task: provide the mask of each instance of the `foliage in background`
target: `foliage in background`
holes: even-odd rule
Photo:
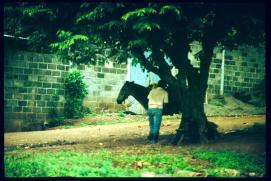
[[[28,49],[36,52],[47,53],[51,53],[51,47],[49,46],[51,42],[56,40],[56,33],[61,27],[65,29],[72,26],[71,22],[66,20],[72,19],[72,11],[76,11],[78,6],[73,6],[69,3],[57,2],[53,3],[37,2],[10,2],[4,4],[4,34],[13,35],[11,36],[28,38],[24,46],[28,46]]]
[[[79,72],[78,71],[74,71],[70,73],[69,73],[65,79],[65,102],[64,109],[65,117],[68,118],[73,118],[80,117],[84,116],[83,100],[86,96],[88,93],[87,89],[87,85],[83,80],[84,76]]]
[[[93,47],[92,48],[93,45],[89,42],[89,38],[86,36],[81,34],[77,34],[73,35],[72,32],[68,32],[63,30],[59,30],[56,34],[60,42],[52,43],[50,45],[54,51],[59,59],[70,60],[76,63],[76,64],[85,63],[85,60],[90,58],[88,57],[92,57],[90,60],[95,63],[95,53],[97,53]]]
[[[32,50],[40,52],[56,52],[63,57],[68,57],[76,63],[86,63],[93,62],[94,57],[99,59],[99,56],[105,60],[109,57],[119,61],[126,61],[127,56],[133,56],[140,59],[138,53],[142,50],[146,51],[158,46],[170,57],[168,49],[175,48],[175,44],[181,39],[180,35],[188,38],[188,43],[195,41],[202,41],[204,37],[215,24],[220,23],[216,27],[216,37],[212,34],[208,35],[229,48],[233,48],[243,43],[250,44],[255,44],[264,38],[264,26],[261,21],[264,17],[263,4],[259,3],[245,3],[227,4],[219,3],[215,4],[207,3],[139,3],[110,3],[106,2],[98,3],[73,3],[72,6],[68,3],[22,2],[5,3],[4,10],[4,33],[12,35],[16,37],[28,37],[29,41],[27,42]],[[150,55],[148,59],[153,65],[156,60],[152,60]],[[70,49],[64,46],[70,44]],[[94,56],[100,52],[98,57]]]

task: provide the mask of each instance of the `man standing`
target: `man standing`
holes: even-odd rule
[[[155,83],[151,84],[151,86],[152,90],[150,92],[148,96],[148,106],[149,126],[150,127],[148,139],[149,140],[152,142],[150,143],[157,143],[158,140],[160,127],[162,119],[162,115],[164,104],[168,103],[168,93],[162,88]]]

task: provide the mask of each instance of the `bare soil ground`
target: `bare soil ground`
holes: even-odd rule
[[[251,127],[256,123],[261,125],[265,125],[265,115],[233,117],[209,117],[208,119],[218,125],[218,131],[225,135],[216,140],[204,145],[189,145],[173,146],[169,143],[173,138],[177,128],[178,128],[180,119],[178,115],[170,116],[164,116],[160,131],[159,143],[155,145],[149,145],[146,139],[148,132],[148,122],[146,116],[130,115],[123,117],[114,114],[110,115],[105,114],[76,120],[73,121],[73,125],[79,125],[93,123],[101,120],[106,121],[119,120],[132,121],[125,123],[120,123],[104,125],[94,125],[81,127],[77,128],[63,129],[59,127],[50,130],[42,131],[4,133],[4,143],[5,149],[19,148],[23,148],[23,151],[55,151],[62,150],[85,151],[90,151],[102,148],[107,148],[117,152],[121,151],[124,149],[130,149],[135,152],[143,147],[153,147],[162,146],[169,152],[173,152],[177,149],[184,149],[192,147],[201,147],[213,149],[233,150],[252,153],[253,154],[265,154],[265,133],[261,131],[261,132],[242,134],[224,134],[232,131]]]

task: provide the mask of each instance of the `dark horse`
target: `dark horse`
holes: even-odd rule
[[[127,99],[130,95],[134,97],[147,111],[148,108],[148,101],[147,97],[151,89],[152,88],[142,86],[134,83],[135,82],[132,82],[126,81],[122,87],[117,98],[117,103],[120,104]],[[176,105],[170,103],[171,102],[171,98],[169,94],[169,103],[169,104],[164,107],[163,114],[166,115],[170,115],[180,112],[176,109]]]

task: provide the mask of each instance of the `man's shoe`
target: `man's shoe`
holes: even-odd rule
[[[156,144],[158,141],[159,133],[157,133],[153,135],[153,140]]]
[[[152,139],[153,141],[153,135],[154,134],[150,133],[147,138],[147,140],[151,141]]]

